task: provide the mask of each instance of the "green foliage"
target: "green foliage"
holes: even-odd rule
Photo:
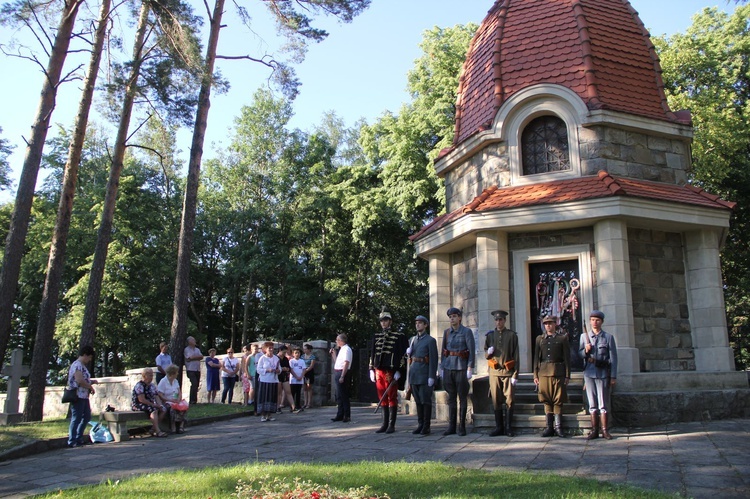
[[[8,189],[12,186],[12,182],[9,176],[10,170],[7,158],[11,154],[13,147],[9,145],[7,140],[0,138],[0,190]],[[0,127],[0,134],[2,134],[2,127]]]
[[[705,9],[694,17],[692,26],[685,33],[654,40],[660,55],[667,95],[672,109],[688,109],[692,111],[694,129],[692,183],[737,204],[722,253],[722,269],[725,285],[725,299],[730,327],[741,331],[750,326],[750,254],[745,237],[750,229],[750,6],[740,6],[730,15],[715,8]],[[738,367],[747,366],[743,360],[747,355],[747,351],[738,358]],[[740,336],[740,344],[744,343],[746,350],[749,339]]]

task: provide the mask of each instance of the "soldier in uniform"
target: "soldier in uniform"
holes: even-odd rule
[[[408,346],[408,341],[405,334],[391,329],[392,319],[389,312],[382,311],[379,318],[381,328],[374,336],[371,347],[369,366],[371,381],[375,383],[379,399],[382,399],[381,406],[383,410],[383,424],[375,433],[394,433],[398,407],[398,390],[404,388],[406,365],[405,353]],[[399,386],[391,386],[391,381],[397,381]]]
[[[556,332],[556,318],[552,316],[546,316],[543,320],[545,334],[538,336],[536,340],[533,369],[535,383],[538,387],[538,400],[544,404],[547,426],[541,437],[550,437],[554,435],[564,437],[561,426],[563,403],[568,401],[566,388],[570,379],[570,351],[568,335]]]
[[[611,388],[616,384],[617,370],[617,350],[614,336],[601,329],[605,316],[601,311],[595,310],[590,313],[591,332],[583,332],[579,344],[579,350],[584,360],[584,380],[591,418],[592,430],[587,436],[588,440],[598,438],[599,428],[599,423],[601,420],[601,434],[606,439],[612,439],[611,435],[608,431],[608,418],[610,394]]]
[[[409,346],[406,351],[409,362],[409,387],[415,399],[418,421],[418,427],[411,433],[416,434],[429,435],[431,431],[432,398],[437,368],[438,357],[436,340],[427,332],[429,321],[425,316],[420,315],[414,320],[417,334],[410,339]]]
[[[465,426],[467,410],[467,399],[469,388],[469,383],[475,363],[475,342],[472,330],[461,324],[462,318],[462,311],[454,306],[446,310],[452,327],[445,329],[442,344],[442,356],[441,367],[443,372],[444,388],[447,393],[449,412],[449,425],[444,435],[456,434],[457,406],[456,396],[460,406],[460,417],[458,429],[459,436],[466,436]]]
[[[495,418],[495,429],[488,434],[492,437],[502,435],[512,436],[512,420],[515,385],[517,381],[519,360],[518,336],[516,332],[505,327],[508,312],[501,310],[496,310],[491,313],[495,321],[495,329],[486,333],[484,348],[488,362],[489,380]],[[503,410],[503,402],[506,406],[506,410]]]

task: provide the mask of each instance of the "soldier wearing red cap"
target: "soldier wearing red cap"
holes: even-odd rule
[[[560,438],[564,436],[561,428],[563,403],[568,401],[566,387],[570,379],[570,351],[568,335],[556,332],[557,319],[552,316],[547,316],[542,320],[546,334],[538,336],[536,340],[533,369],[535,383],[538,387],[538,400],[544,404],[547,426],[542,436],[549,437],[556,435]]]
[[[605,316],[601,311],[595,310],[590,313],[591,332],[582,334],[579,345],[579,350],[584,360],[584,381],[591,417],[592,431],[587,435],[587,439],[594,439],[599,437],[599,423],[601,423],[601,435],[606,439],[612,438],[608,431],[610,390],[615,385],[617,376],[617,350],[614,336],[602,330],[602,326]]]
[[[518,375],[519,356],[518,337],[516,332],[506,327],[508,312],[501,310],[495,310],[490,314],[494,317],[496,328],[485,334],[485,343],[484,347],[488,364],[490,391],[493,404],[495,419],[495,429],[488,434],[492,437],[502,435],[512,436],[512,421],[515,386]],[[502,409],[505,403],[506,409]]]
[[[395,425],[398,409],[398,390],[404,388],[406,368],[406,359],[405,355],[408,344],[407,336],[400,331],[391,329],[392,321],[390,313],[384,310],[379,317],[381,329],[374,335],[371,347],[369,366],[371,382],[376,383],[376,388],[383,412],[383,424],[375,433],[394,433]]]

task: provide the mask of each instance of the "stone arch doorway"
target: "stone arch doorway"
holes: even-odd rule
[[[557,317],[557,330],[569,334],[571,361],[573,370],[581,370],[581,360],[578,353],[578,343],[583,330],[581,306],[581,281],[579,265],[577,259],[529,263],[528,274],[530,295],[529,300],[529,320],[531,335],[531,345],[535,345],[536,338],[543,333],[542,320],[545,316],[550,315]]]

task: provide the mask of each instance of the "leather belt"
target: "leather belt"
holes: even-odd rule
[[[468,359],[469,357],[469,352],[468,350],[456,351],[450,351],[446,349],[447,350],[443,350],[443,356],[457,356],[464,359]]]

